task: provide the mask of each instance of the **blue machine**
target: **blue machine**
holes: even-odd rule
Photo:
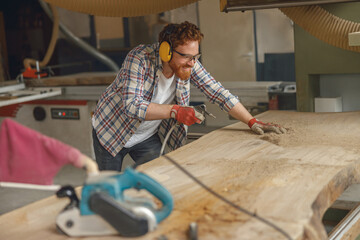
[[[153,231],[160,222],[169,216],[173,208],[173,199],[170,193],[160,184],[150,177],[131,168],[127,168],[124,173],[106,176],[100,175],[89,180],[83,187],[81,201],[78,200],[74,189],[70,186],[62,187],[57,193],[57,197],[70,197],[70,202],[59,215],[57,221],[58,228],[66,234],[70,236],[83,236],[117,234],[127,237],[134,237],[143,235],[150,231]],[[124,194],[127,189],[145,190],[162,203],[162,206],[157,208],[154,201],[146,197],[131,197]]]

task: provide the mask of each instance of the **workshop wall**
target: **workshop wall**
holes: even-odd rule
[[[95,47],[114,61],[120,66],[128,51],[133,47],[141,43],[151,43],[157,40],[158,34],[168,22],[179,23],[186,20],[198,24],[206,36],[200,47],[203,54],[201,60],[218,81],[246,81],[267,80],[263,77],[257,78],[255,48],[258,47],[260,65],[265,54],[277,54],[291,51],[291,40],[288,29],[292,30],[289,22],[277,23],[280,13],[266,12],[259,12],[256,18],[259,26],[256,32],[259,37],[257,45],[254,38],[254,30],[253,15],[251,11],[242,12],[223,13],[219,11],[219,0],[207,0],[198,2],[164,13],[132,18],[111,18],[92,16],[59,8],[58,10],[61,22],[78,37]],[[1,3],[0,8],[4,13],[6,42],[11,42],[8,47],[9,65],[11,79],[15,78],[22,70],[22,60],[27,57],[42,59],[46,51],[51,35],[52,22],[46,15],[37,1],[13,0],[15,1]],[[87,71],[109,71],[108,67],[68,41],[60,32],[53,56],[48,65],[57,67],[52,69],[56,75],[64,75]],[[286,38],[278,32],[282,29],[287,29]],[[275,31],[270,30],[269,26],[276,27]],[[34,23],[38,23],[35,27]]]
[[[255,29],[254,34],[256,34],[255,42],[255,46],[257,54],[256,65],[256,77],[257,81],[278,81],[295,82],[295,68],[294,45],[294,39],[293,22],[278,9],[266,9],[262,10],[253,11],[255,22]]]
[[[294,29],[295,49],[296,80],[297,84],[297,111],[314,111],[314,98],[320,96],[320,83],[319,83],[321,74],[337,74],[339,82],[343,81],[342,80],[341,74],[360,74],[360,53],[343,50],[325,43],[314,37],[298,26],[296,24]],[[360,22],[360,3],[342,3],[340,4],[335,4],[323,5],[324,8],[334,15],[344,19],[356,22]]]
[[[76,12],[68,10],[63,8],[57,7],[57,9],[60,21],[72,32],[78,37],[81,38],[90,38],[91,34],[90,25],[90,15]],[[59,34],[59,38],[65,38],[65,36],[60,32]]]
[[[199,1],[199,10],[200,26],[205,35],[205,37],[201,47],[203,63],[213,76],[220,81],[295,81],[294,64],[294,55],[293,26],[291,21],[277,9],[256,10],[254,16],[253,11],[223,13],[219,11],[219,3],[217,0]],[[268,65],[265,61],[265,55],[267,55],[269,60]],[[284,65],[288,66],[285,70]],[[283,75],[284,70],[287,74]]]
[[[336,98],[341,97],[342,110],[343,112],[348,111],[360,111],[360,93],[359,95],[360,87],[360,74],[323,74],[319,76],[320,98]]]
[[[265,9],[263,10],[256,10],[256,32],[257,38],[258,58],[258,62],[263,63],[265,60],[265,54],[274,53],[290,53],[294,52],[294,39],[293,22],[278,9]]]
[[[205,36],[201,46],[202,56],[203,63],[209,72],[220,82],[239,81],[256,81],[255,69],[253,25],[252,12],[239,12],[223,13],[219,11],[219,0],[199,1],[199,9],[200,27]]]
[[[193,3],[180,8],[158,14],[147,15],[145,16],[128,18],[129,22],[130,46],[137,46],[138,44],[149,43],[149,44],[158,41],[158,36],[161,31],[166,24],[171,23],[180,23],[186,21],[199,25],[198,20],[198,3]]]
[[[46,14],[37,0],[15,0],[11,1],[0,1],[0,10],[3,14],[3,21],[4,33],[5,40],[7,48],[7,54],[2,54],[5,63],[7,58],[8,65],[6,74],[9,75],[8,79],[14,79],[24,70],[23,61],[26,58],[32,58],[42,60],[48,47],[50,41],[52,30],[52,21]],[[87,71],[109,71],[109,68],[86,52],[67,40],[60,32],[58,40],[56,44],[54,52],[48,64],[56,75],[63,75]],[[94,17],[84,14],[74,12],[59,8],[57,8],[61,22],[77,36],[92,46],[96,47],[96,35],[94,29]],[[121,64],[128,49],[117,49],[109,51],[102,51],[119,65]],[[2,47],[5,42],[0,38]]]
[[[0,10],[0,82],[4,81],[10,78],[8,68],[8,62],[7,45],[5,35],[5,26],[3,14]]]
[[[45,54],[48,42],[50,41],[52,24],[51,20],[46,15],[37,1],[19,0],[12,1],[0,1],[0,11],[3,15],[2,26],[2,33],[4,34],[1,38],[1,45],[6,44],[6,53],[2,51],[3,55],[2,56],[7,65],[5,71],[9,77],[5,80],[14,79],[18,75],[23,67],[23,62],[24,58],[29,57],[40,59],[42,59]],[[54,63],[52,58],[50,64]]]

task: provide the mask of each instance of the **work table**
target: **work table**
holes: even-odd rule
[[[271,133],[256,135],[244,124],[240,122],[209,133],[197,140],[166,155],[173,159],[214,191],[250,212],[267,220],[283,230],[293,239],[326,239],[327,235],[321,221],[324,213],[348,186],[360,182],[360,112],[332,113],[308,113],[277,111],[269,111],[257,116],[261,121],[278,123],[287,129],[287,133],[282,135]],[[187,239],[187,231],[190,223],[195,221],[198,225],[199,239],[286,239],[283,234],[255,218],[241,212],[214,197],[179,170],[163,156],[146,164],[139,166],[137,170],[146,173],[164,185],[173,196],[175,205],[172,214],[158,226],[157,230],[137,239],[155,239],[163,234],[169,239]],[[69,200],[50,197],[0,216],[0,239],[68,239],[56,231],[55,218]],[[119,236],[107,236],[100,239],[119,239]],[[354,230],[354,234],[359,234],[359,230]],[[97,239],[91,237],[82,239]]]

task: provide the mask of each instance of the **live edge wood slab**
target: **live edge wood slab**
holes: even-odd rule
[[[189,144],[166,155],[172,158],[212,189],[238,205],[278,226],[290,235],[292,239],[326,239],[327,235],[321,222],[323,214],[346,188],[352,184],[360,182],[360,112],[332,113],[307,113],[276,111],[269,111],[257,116],[261,121],[274,122],[282,125],[288,130],[287,134],[279,135],[272,133],[259,136],[252,133],[244,123],[237,123],[212,132]],[[233,208],[211,195],[185,175],[163,157],[162,157],[137,168],[160,182],[170,191],[174,198],[175,206],[172,214],[158,226],[157,230],[137,239],[155,239],[163,235],[170,239],[188,239],[187,231],[191,222],[198,223],[198,239],[286,239],[281,233],[259,221]],[[69,237],[59,234],[55,226],[55,219],[57,215],[68,202],[68,200],[51,197],[0,216],[0,239],[12,240],[25,239],[68,239]],[[105,237],[89,237],[80,239],[122,239],[117,236],[107,236]]]

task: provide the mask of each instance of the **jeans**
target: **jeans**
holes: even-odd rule
[[[128,153],[138,166],[139,165],[145,163],[159,157],[162,145],[161,141],[157,133],[142,142],[135,145],[129,148],[122,148],[120,152],[114,157],[101,145],[97,137],[94,128],[92,133],[93,139],[93,143],[96,160],[97,164],[98,164],[99,170],[110,170],[121,171],[123,159]]]

